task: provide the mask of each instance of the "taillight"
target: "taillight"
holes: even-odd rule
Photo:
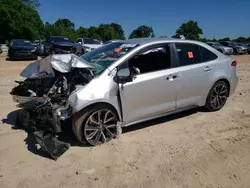
[[[233,61],[231,65],[232,66],[237,66],[237,61]]]

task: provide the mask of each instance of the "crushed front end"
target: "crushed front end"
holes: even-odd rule
[[[58,140],[57,135],[62,131],[61,122],[67,119],[72,115],[73,111],[68,101],[68,97],[72,92],[82,88],[92,80],[94,76],[91,70],[92,67],[78,57],[72,54],[65,55],[52,55],[31,64],[20,74],[27,79],[23,81],[15,81],[18,85],[12,89],[11,94],[18,107],[22,109],[18,111],[17,120],[17,126],[26,130],[34,135],[38,143],[42,148],[44,150],[48,152],[53,159],[57,159],[59,157],[69,148],[69,144]]]

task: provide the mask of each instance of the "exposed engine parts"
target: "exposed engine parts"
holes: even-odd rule
[[[79,58],[72,54],[71,55],[49,56],[44,59],[29,65],[23,72],[24,75],[28,75],[24,81],[16,81],[17,85],[10,93],[13,97],[14,101],[19,102],[18,107],[22,108],[19,112],[17,118],[17,126],[23,128],[29,132],[33,133],[37,141],[45,151],[47,151],[53,159],[57,159],[61,155],[69,148],[69,144],[59,141],[56,137],[57,134],[61,132],[61,120],[66,120],[72,115],[72,109],[68,101],[69,95],[74,91],[81,88],[92,80],[94,76],[91,70],[91,66],[82,62]]]

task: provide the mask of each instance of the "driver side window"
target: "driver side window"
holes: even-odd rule
[[[134,57],[128,61],[128,65],[132,70],[136,68],[139,69],[140,74],[148,73],[151,72],[158,71],[166,69],[171,68],[171,67],[170,46],[168,44],[160,46],[154,47],[153,47],[142,52]]]

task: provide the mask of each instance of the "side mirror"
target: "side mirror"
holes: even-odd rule
[[[130,70],[127,68],[123,68],[125,69],[122,69],[117,72],[117,76],[120,78],[128,78],[131,74]]]

